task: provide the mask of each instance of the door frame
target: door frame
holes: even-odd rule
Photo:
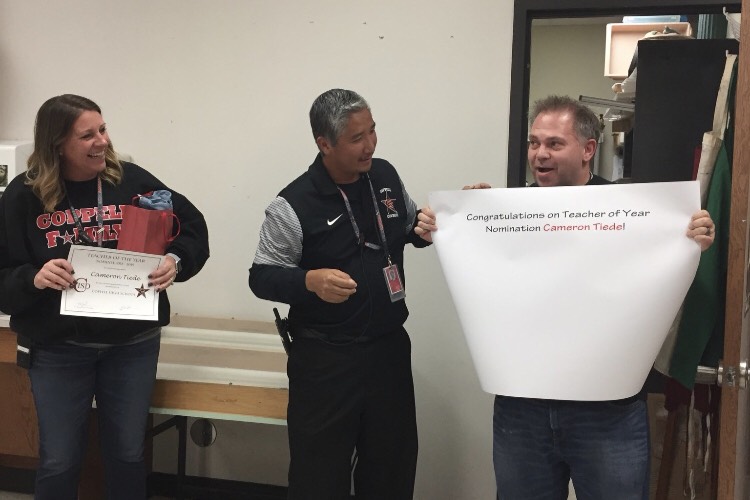
[[[735,117],[729,237],[725,331],[723,362],[724,367],[738,367],[741,360],[747,360],[749,356],[748,335],[750,320],[747,316],[749,302],[748,289],[748,221],[750,217],[750,150],[750,105],[748,93],[750,89],[750,52],[740,43],[735,108]],[[748,409],[748,389],[741,390],[737,384],[730,386],[724,384],[722,388],[719,421],[719,466],[717,498],[721,500],[738,498],[737,494],[746,497],[750,491],[750,486],[744,482],[744,476],[738,477],[738,470],[746,470],[749,460],[747,446],[749,440],[747,427]],[[741,29],[750,34],[750,15],[742,16]],[[750,13],[750,0],[743,0],[744,11]],[[738,465],[737,454],[742,454],[742,460]],[[737,425],[741,417],[743,425]],[[731,476],[725,471],[732,471]]]
[[[626,15],[660,15],[677,13],[686,15],[705,14],[721,14],[725,6],[730,12],[739,12],[742,2],[738,0],[721,1],[717,0],[660,0],[658,5],[653,5],[653,0],[609,0],[605,3],[599,0],[514,0],[514,10],[511,73],[511,92],[510,96],[507,177],[507,187],[517,187],[525,185],[526,157],[526,145],[528,133],[527,112],[529,105],[531,26],[533,19],[575,18]]]

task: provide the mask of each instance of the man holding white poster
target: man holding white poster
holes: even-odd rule
[[[538,187],[599,185],[597,190],[574,188],[552,191],[500,190],[484,193],[456,193],[452,196],[472,204],[473,213],[446,209],[445,196],[431,196],[432,209],[424,209],[415,230],[421,237],[436,231],[436,213],[441,214],[441,233],[433,236],[484,389],[495,394],[493,455],[499,499],[565,500],[571,478],[579,500],[647,500],[649,483],[649,436],[645,392],[638,390],[646,376],[614,389],[624,376],[615,366],[597,365],[603,358],[636,359],[646,373],[663,339],[648,334],[642,342],[626,330],[667,329],[697,267],[697,251],[690,241],[678,237],[684,230],[680,222],[698,205],[697,187],[690,182],[671,185],[605,186],[611,182],[593,174],[589,165],[596,151],[600,122],[592,111],[569,97],[551,96],[536,102],[530,116],[528,161]],[[507,265],[501,277],[509,292],[491,293],[493,304],[480,304],[493,310],[496,320],[479,327],[467,313],[462,296],[473,294],[468,286],[464,289],[447,267],[443,251],[460,232],[464,247],[471,231],[493,241],[495,253],[504,252],[502,259],[481,255],[465,256],[467,261]],[[698,210],[689,221],[687,234],[703,251],[714,242],[714,225],[707,211]],[[657,286],[620,296],[610,288],[628,288],[630,277],[640,274],[655,275],[661,280],[681,282],[671,293]],[[624,190],[675,196],[658,212],[623,204]],[[640,257],[598,266],[592,242],[605,249],[632,250]],[[651,300],[661,294],[672,295],[661,317],[652,319],[637,300]],[[490,331],[492,349],[476,349],[476,330]],[[498,361],[501,349],[514,352],[519,360]],[[593,192],[588,205],[576,207],[576,199]],[[499,369],[483,379],[481,363]],[[497,206],[500,196],[517,203],[510,208]],[[557,213],[542,205],[557,202]],[[486,213],[476,208],[487,198]],[[488,184],[477,184],[466,188],[488,188]],[[479,277],[471,286],[484,286]],[[504,338],[502,329],[513,330]],[[653,344],[641,351],[641,343]],[[517,324],[507,319],[516,314]],[[609,329],[619,333],[608,338]],[[496,311],[499,302],[506,308]]]

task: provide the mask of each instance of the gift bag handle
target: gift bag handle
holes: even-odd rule
[[[172,234],[167,234],[172,232],[167,229],[167,225],[165,223],[165,238],[167,242],[172,242],[180,233],[180,223],[179,219],[174,212],[170,211],[168,215],[173,218],[173,222],[177,224],[177,229],[176,233]],[[163,210],[161,214],[166,215]]]

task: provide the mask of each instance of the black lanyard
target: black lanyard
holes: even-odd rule
[[[102,247],[103,233],[103,203],[101,178],[97,175],[97,210],[96,208],[98,230],[96,232],[96,242],[99,247]],[[93,244],[93,242],[85,232],[83,225],[68,195],[64,181],[63,183],[63,189],[78,231],[78,241],[82,240],[85,244]]]
[[[381,215],[379,209],[373,187],[370,179],[369,174],[365,174],[369,187],[372,199],[381,240],[389,266],[392,264],[390,255],[388,249],[387,242]],[[364,241],[364,236],[361,232],[357,224],[348,198],[342,189],[337,186],[338,189],[342,196],[355,234],[355,238],[358,245],[363,244],[368,247],[376,250],[380,249],[380,246],[370,243]]]

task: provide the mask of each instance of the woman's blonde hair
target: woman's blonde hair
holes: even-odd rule
[[[33,192],[41,201],[45,211],[52,212],[65,196],[61,171],[61,147],[70,132],[73,125],[83,111],[95,111],[101,115],[101,109],[96,103],[84,97],[70,94],[65,94],[48,99],[40,108],[36,117],[34,133],[34,149],[28,160],[28,166],[25,183],[31,187]],[[99,174],[103,180],[113,185],[118,185],[122,178],[122,167],[110,141],[105,152],[105,170]]]

